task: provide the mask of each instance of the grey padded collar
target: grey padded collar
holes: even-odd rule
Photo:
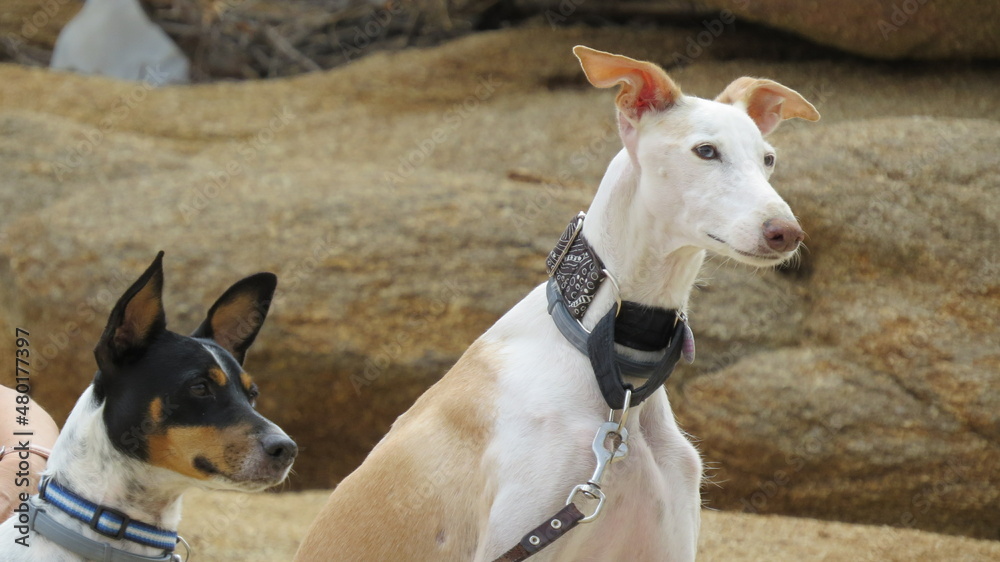
[[[28,501],[29,515],[29,528],[50,541],[88,560],[93,560],[103,562],[178,562],[182,559],[178,554],[166,553],[160,556],[152,557],[144,556],[113,548],[110,544],[93,540],[59,523],[47,513],[43,507],[36,505],[34,501]]]
[[[546,287],[546,292],[548,303],[548,311],[557,327],[566,339],[584,355],[588,355],[588,341],[591,335],[570,312],[561,296],[554,278],[550,278]],[[638,361],[616,353],[616,361],[622,374],[643,379],[648,379],[658,361]]]

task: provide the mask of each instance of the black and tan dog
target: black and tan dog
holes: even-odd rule
[[[73,409],[55,445],[39,493],[0,528],[0,559],[50,562],[89,559],[122,561],[173,560],[181,511],[181,494],[189,487],[259,491],[284,481],[297,453],[297,446],[281,429],[254,410],[258,389],[241,365],[265,318],[276,286],[276,276],[261,272],[236,283],[213,304],[203,324],[188,337],[167,330],[162,300],[162,251],[143,275],[119,298],[95,351],[99,372]]]

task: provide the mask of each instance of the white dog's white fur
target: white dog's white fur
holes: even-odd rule
[[[596,466],[590,443],[609,410],[597,387],[590,361],[563,337],[548,315],[544,284],[535,289],[474,343],[453,369],[401,416],[365,462],[338,486],[310,530],[297,555],[299,561],[338,560],[491,561],[511,548],[530,530],[560,509],[573,485],[586,482]],[[620,131],[625,147],[611,162],[588,213],[583,233],[620,285],[622,299],[683,312],[707,250],[756,266],[775,266],[792,256],[802,234],[789,208],[768,182],[774,149],[762,139],[785,117],[819,118],[814,108],[795,92],[768,80],[740,78],[714,101],[685,96],[658,66],[581,47],[575,49],[591,82],[602,88],[622,84],[617,100]],[[611,466],[602,484],[608,503],[595,523],[581,525],[532,558],[541,561],[681,561],[695,558],[700,521],[702,466],[699,454],[675,422],[665,391],[661,389],[633,410],[628,422],[629,457]],[[614,305],[612,287],[604,284],[582,321],[589,330]],[[714,146],[718,158],[705,159],[693,150],[707,143]],[[794,239],[784,244],[771,240],[782,235]],[[778,233],[764,223],[781,224]]]
[[[76,16],[61,30],[54,46],[50,67],[54,69],[109,76],[126,80],[144,81],[154,86],[189,82],[189,60],[163,30],[149,19],[138,0],[87,0]]]

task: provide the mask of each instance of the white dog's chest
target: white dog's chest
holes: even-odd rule
[[[602,487],[607,496],[607,502],[597,520],[592,523],[581,525],[573,531],[576,536],[569,540],[563,549],[554,549],[551,560],[663,560],[668,548],[670,533],[666,526],[673,518],[669,506],[684,502],[680,495],[689,493],[687,489],[670,489],[669,482],[680,482],[687,479],[671,475],[678,467],[659,466],[651,446],[642,435],[630,437],[628,457],[614,463],[609,469]],[[656,443],[683,437],[679,434],[672,437],[661,435],[656,437]],[[594,508],[592,503],[579,506],[588,513]]]

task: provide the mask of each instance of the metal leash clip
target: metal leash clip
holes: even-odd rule
[[[190,545],[184,538],[179,535],[177,537],[177,544],[184,546],[185,552],[183,557],[178,553],[174,552],[171,556],[173,562],[186,562],[190,559],[192,552]]]
[[[608,466],[615,461],[625,458],[628,454],[628,431],[624,426],[627,418],[631,396],[631,389],[626,389],[626,395],[620,421],[613,421],[614,411],[612,410],[609,421],[602,423],[595,437],[592,446],[597,461],[597,465],[593,474],[587,483],[574,486],[566,502],[566,506],[573,502],[578,493],[590,500],[597,500],[598,504],[593,513],[581,519],[579,523],[588,523],[596,519],[603,508],[606,498],[601,488],[601,482]]]

